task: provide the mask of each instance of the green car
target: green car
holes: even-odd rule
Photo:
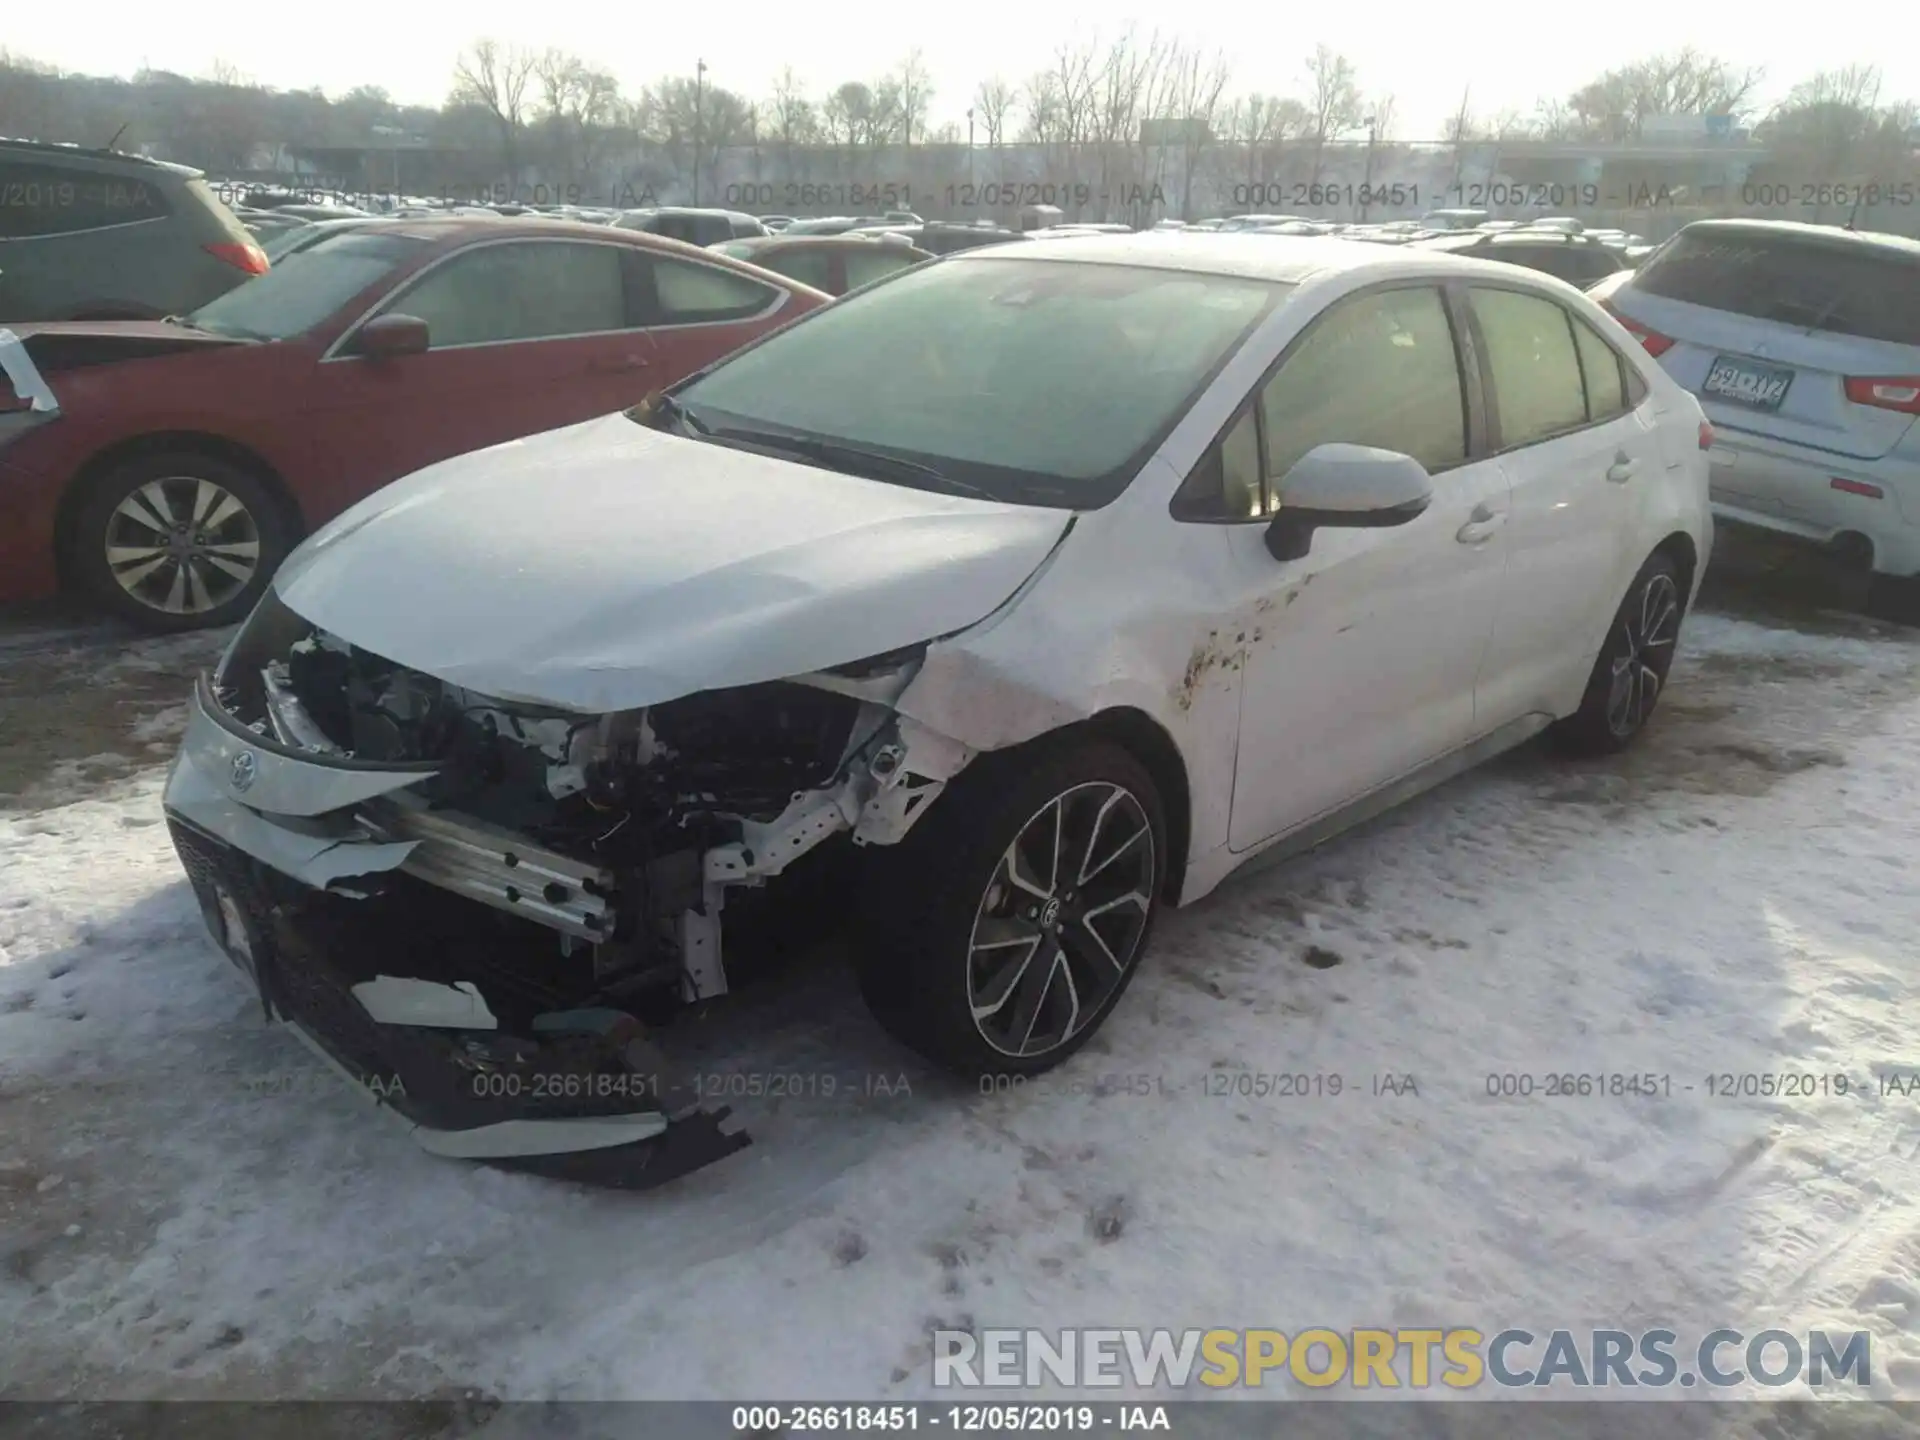
[[[0,322],[160,318],[190,312],[269,268],[265,252],[195,169],[109,150],[0,139]]]

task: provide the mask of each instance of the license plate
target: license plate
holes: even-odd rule
[[[1779,409],[1793,378],[1792,371],[1719,356],[1714,360],[1702,385],[1702,393],[1759,410],[1770,411]]]

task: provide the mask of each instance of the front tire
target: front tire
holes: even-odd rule
[[[1630,746],[1649,722],[1671,669],[1685,604],[1676,563],[1664,553],[1655,553],[1641,567],[1614,617],[1591,674],[1579,710],[1552,726],[1549,734],[1562,751],[1576,755],[1616,754]]]
[[[192,451],[168,451],[139,456],[120,464],[95,483],[76,515],[70,555],[75,575],[102,605],[139,628],[155,632],[177,632],[235,624],[251,610],[290,548],[293,527],[276,494],[254,474],[216,457]]]
[[[861,989],[873,1013],[894,1036],[941,1067],[969,1076],[1038,1074],[1061,1063],[1085,1043],[1106,1019],[1135,973],[1158,909],[1168,859],[1162,803],[1151,776],[1132,754],[1109,741],[1089,739],[975,761],[900,844],[877,851],[854,947]]]

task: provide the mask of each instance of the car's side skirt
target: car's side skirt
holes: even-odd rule
[[[1540,711],[1517,719],[1335,809],[1266,840],[1247,851],[1234,852],[1223,846],[1191,869],[1178,903],[1188,905],[1208,894],[1230,875],[1252,873],[1302,854],[1533,738],[1553,723],[1555,716]]]

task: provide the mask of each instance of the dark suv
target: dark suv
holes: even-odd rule
[[[1455,233],[1415,242],[1420,247],[1519,265],[1553,275],[1583,289],[1614,273],[1630,267],[1617,250],[1592,237],[1545,228],[1522,228],[1498,232],[1473,231]]]
[[[770,232],[753,216],[727,210],[684,207],[651,207],[621,212],[612,222],[615,227],[643,231],[705,247],[730,240],[764,236]]]
[[[192,311],[268,268],[264,252],[195,169],[113,151],[0,139],[0,323],[59,320],[148,319]]]

